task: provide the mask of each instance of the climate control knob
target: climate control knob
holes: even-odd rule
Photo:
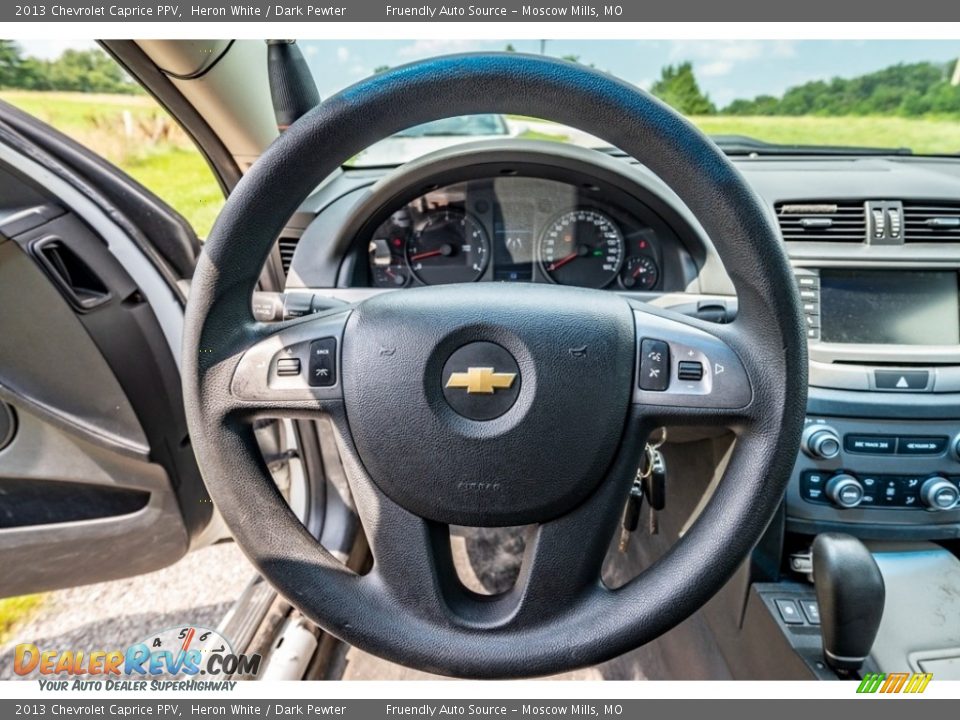
[[[832,428],[820,425],[811,427],[805,432],[804,439],[804,448],[807,454],[815,458],[830,459],[838,456],[841,449],[841,445],[839,436]]]
[[[838,474],[830,479],[827,483],[825,488],[827,496],[837,505],[843,508],[852,508],[859,505],[863,499],[864,495],[864,490],[862,484],[853,476],[846,474]]]
[[[924,481],[920,489],[920,498],[924,505],[931,510],[949,510],[955,508],[960,500],[960,489],[954,484],[940,476],[933,476]]]

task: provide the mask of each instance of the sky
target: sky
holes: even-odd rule
[[[730,40],[678,41],[546,40],[546,54],[553,56],[578,55],[582,63],[590,63],[627,81],[648,89],[665,65],[691,60],[701,86],[719,106],[725,105],[735,99],[763,94],[781,95],[787,88],[812,80],[838,76],[855,76],[902,62],[954,60],[960,56],[960,42],[955,41],[784,41]],[[522,52],[540,53],[540,40],[469,41],[464,40],[369,41],[302,41],[303,48],[323,97],[370,74],[376,66],[395,65],[438,54],[484,50],[502,50],[509,43]]]
[[[545,53],[552,56],[577,55],[584,62],[648,89],[665,65],[691,60],[700,84],[718,106],[722,106],[738,98],[751,98],[760,94],[781,95],[787,88],[812,80],[837,76],[852,77],[899,63],[926,61],[946,62],[960,57],[960,41],[820,40],[709,40],[697,41],[545,40]],[[368,75],[379,65],[393,66],[423,58],[446,53],[504,49],[508,43],[523,52],[540,53],[541,40],[474,41],[434,39],[430,40],[352,41],[318,40],[300,41],[323,98]],[[95,43],[72,40],[25,40],[20,43],[26,54],[52,59],[69,47],[92,47]]]

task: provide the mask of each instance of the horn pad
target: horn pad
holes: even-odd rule
[[[626,301],[613,293],[548,286],[495,285],[425,287],[379,294],[359,305],[350,317],[344,335],[342,354],[344,401],[353,439],[367,473],[386,495],[413,513],[439,522],[473,526],[502,526],[542,522],[563,514],[584,499],[603,478],[619,446],[630,400],[635,358],[634,317]]]

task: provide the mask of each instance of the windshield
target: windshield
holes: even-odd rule
[[[562,58],[607,72],[649,91],[679,110],[718,142],[729,154],[920,154],[953,155],[960,151],[960,41],[615,41],[564,40],[442,41],[310,41],[300,41],[323,98],[362,78],[417,59],[456,52],[477,51],[518,51]],[[533,118],[492,114],[443,120],[408,129],[356,156],[353,166],[395,165],[448,145],[499,135],[567,142],[592,147],[606,147],[608,143],[574,129]]]
[[[502,116],[493,114],[485,114],[483,115],[463,116],[447,118],[416,126],[399,132],[393,137],[444,137],[498,135],[508,135],[506,122]]]

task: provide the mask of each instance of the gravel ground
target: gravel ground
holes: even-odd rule
[[[0,680],[36,678],[16,676],[13,671],[13,648],[16,643],[33,642],[42,648],[93,650],[127,647],[153,632],[181,624],[190,624],[215,628],[255,574],[254,570],[235,544],[227,543],[201,549],[191,553],[172,566],[159,571],[127,579],[67,589],[49,593],[37,614],[12,632],[13,641],[0,648]]]

